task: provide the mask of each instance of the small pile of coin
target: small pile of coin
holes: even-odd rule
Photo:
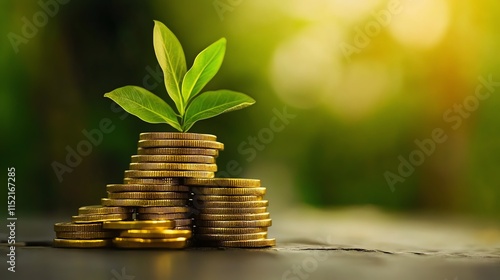
[[[116,233],[112,231],[104,230],[102,226],[102,222],[97,223],[84,223],[80,224],[74,223],[57,223],[53,226],[56,233],[56,237],[54,240],[54,246],[57,247],[86,248],[91,248],[106,247],[112,244],[112,238],[117,237]]]
[[[192,234],[191,230],[183,230],[171,229],[175,226],[175,222],[170,220],[159,220],[155,221],[149,220],[147,221],[130,221],[104,222],[103,228],[111,230],[120,231],[119,236],[113,239],[113,246],[120,248],[136,249],[143,248],[161,248],[178,249],[187,247],[188,241]]]
[[[187,205],[191,196],[189,188],[185,186],[179,185],[179,178],[170,178],[170,180],[163,180],[161,184],[113,184],[107,185],[108,198],[101,198],[102,205],[122,205],[134,210],[136,220],[171,220],[175,222],[175,229],[191,229],[192,221],[190,215],[190,210]]]
[[[88,206],[80,208],[78,216],[73,216],[73,223],[68,223],[65,230],[55,224],[56,238],[53,245],[61,247],[102,247],[111,245],[124,248],[185,248],[189,243],[189,238],[193,237],[201,246],[252,247],[266,247],[275,245],[275,239],[267,239],[267,227],[271,226],[270,214],[266,211],[269,202],[263,199],[266,189],[260,186],[260,180],[214,178],[214,174],[217,170],[216,158],[225,145],[216,141],[215,135],[189,133],[140,133],[137,155],[132,155],[129,170],[125,170],[124,184],[110,184],[106,186],[108,197],[102,198],[100,206]],[[195,230],[192,235],[193,219],[195,224]],[[92,225],[91,229],[79,225]],[[94,230],[100,224],[100,230]]]
[[[199,246],[245,247],[263,247],[275,245],[275,239],[267,239],[267,228],[273,224],[267,211],[268,201],[262,199],[266,192],[266,188],[262,187],[260,180],[250,179],[224,178],[201,179],[197,178],[185,178],[185,185],[190,186],[193,193],[192,203],[195,223],[194,238]]]
[[[107,221],[103,220],[99,222],[85,223],[56,223],[53,229],[57,232],[54,241],[54,247],[79,248],[97,248],[113,246],[119,248],[126,248],[130,249],[137,248],[161,248],[178,249],[187,247],[188,241],[192,234],[191,230],[178,230],[174,229],[175,222],[167,220],[155,221],[137,221],[127,220],[115,221],[111,220]],[[90,206],[94,208],[100,208],[97,206]]]
[[[116,232],[108,230],[103,228],[103,222],[110,221],[119,221],[132,219],[133,213],[131,210],[124,207],[105,207],[97,205],[85,206],[79,208],[77,216],[72,216],[72,223],[56,223],[54,226],[56,237],[53,244],[57,247],[66,247],[89,248],[106,247],[110,245],[112,238],[118,236]]]

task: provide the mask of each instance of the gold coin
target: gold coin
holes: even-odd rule
[[[196,194],[217,195],[233,196],[234,195],[248,195],[261,196],[265,195],[266,191],[266,188],[262,187],[242,188],[228,188],[208,187],[193,187],[192,192]]]
[[[251,220],[247,221],[243,220],[229,221],[219,221],[199,220],[195,220],[195,224],[198,226],[205,227],[268,227],[272,225],[272,220],[270,219],[265,219],[263,220]]]
[[[259,233],[239,234],[195,234],[195,238],[199,240],[206,240],[221,241],[242,240],[247,240],[262,239],[267,238],[267,232],[257,232]]]
[[[167,213],[163,214],[147,213],[142,213],[144,214],[139,214],[137,219],[140,220],[165,220],[180,219],[189,218],[190,213]]]
[[[59,232],[96,232],[101,231],[103,230],[102,223],[94,223],[80,224],[64,222],[60,222],[62,223],[56,223],[54,226],[54,231]]]
[[[252,208],[205,208],[200,211],[203,214],[254,214],[263,213],[267,211],[267,207],[256,207]],[[146,208],[139,208],[142,209],[148,209]]]
[[[140,140],[159,139],[174,139],[195,140],[199,140],[216,141],[217,137],[215,135],[205,134],[194,133],[178,132],[149,132],[145,133],[141,133],[139,138]]]
[[[175,222],[175,226],[177,227],[182,226],[188,226],[193,224],[193,223],[192,219],[188,218],[184,218],[180,219],[174,219],[173,221]]]
[[[132,178],[144,178],[167,177],[197,177],[210,178],[214,177],[214,172],[204,171],[163,171],[143,170],[125,170],[125,177]]]
[[[178,185],[148,184],[110,184],[105,187],[108,192],[188,192],[190,191],[189,187],[185,186]]]
[[[253,227],[243,228],[215,227],[201,227],[197,226],[193,228],[195,235],[195,236],[199,234],[247,234],[256,233],[267,232],[267,227]]]
[[[128,214],[105,214],[95,215],[91,214],[85,215],[72,216],[72,221],[75,223],[91,223],[109,221],[117,221],[130,219],[132,218],[132,214],[130,213],[126,213]]]
[[[215,158],[211,156],[195,155],[133,155],[131,158],[131,163],[157,162],[172,163],[178,162],[176,163],[200,163],[211,164],[215,163]]]
[[[191,232],[192,228],[191,226],[177,226],[173,229],[178,230],[190,230]]]
[[[124,178],[124,183],[127,184],[155,184],[166,185],[175,186],[180,185],[181,179],[179,178]]]
[[[258,201],[244,201],[240,202],[228,201],[192,201],[193,205],[196,209],[215,208],[246,208],[263,207],[267,207],[269,203],[267,200],[260,200]]]
[[[240,202],[257,201],[262,200],[262,196],[253,196],[247,195],[243,196],[231,195],[232,196],[226,195],[200,195],[196,194],[193,196],[193,200],[204,201],[213,201],[234,202]]]
[[[197,148],[138,148],[138,155],[197,155],[217,157],[219,154],[219,150],[215,149]]]
[[[141,230],[137,229],[131,229],[133,230],[128,230],[121,232],[120,237],[139,238],[179,238],[177,237],[191,238],[192,234],[192,230],[186,230],[154,229],[145,229]]]
[[[96,248],[107,247],[111,245],[112,243],[111,239],[91,239],[87,240],[79,239],[63,239],[55,238],[53,244],[54,247],[71,248]]]
[[[217,171],[217,164],[206,164],[184,163],[130,163],[130,170],[167,170],[172,171],[172,170],[201,171],[210,171],[214,172]]]
[[[276,245],[276,241],[275,238],[271,238],[273,239],[265,239],[245,240],[224,241],[220,241],[219,245],[221,246],[228,247],[251,248],[252,248],[272,247]]]
[[[142,207],[137,209],[138,213],[141,214],[159,214],[178,213],[188,213],[191,211],[189,207]]]
[[[137,229],[159,228],[170,229],[174,227],[175,226],[175,222],[170,220],[153,221],[149,220],[147,221],[126,221],[104,222],[103,224],[103,228],[106,229],[118,229],[122,230]]]
[[[117,233],[112,231],[89,232],[70,232],[65,231],[61,232],[56,232],[56,236],[57,238],[68,239],[98,239],[113,238],[117,236]]]
[[[109,206],[134,206],[139,207],[162,206],[186,206],[186,200],[178,199],[166,199],[156,200],[150,199],[152,200],[142,199],[117,199],[101,198],[102,205]]]
[[[261,181],[257,179],[232,178],[212,178],[208,179],[196,178],[189,178],[185,180],[185,185],[198,186],[202,186],[225,187],[244,187],[248,188],[253,187],[261,187]]]
[[[108,207],[100,205],[92,205],[88,206],[84,206],[80,207],[78,211],[79,215],[98,214],[121,214],[130,213],[131,209],[124,207]]]
[[[187,245],[187,239],[183,237],[173,238],[165,238],[167,239],[155,238],[151,239],[145,238],[130,238],[118,237],[113,239],[113,243],[116,247],[123,248],[163,248],[176,249],[185,248]]]
[[[115,199],[188,199],[190,195],[188,193],[184,192],[117,192],[113,193],[108,193],[108,198]]]
[[[157,139],[153,140],[139,140],[138,147],[143,148],[168,148],[172,147],[176,148],[180,147],[193,148],[204,148],[222,150],[224,149],[224,144],[219,142],[214,141],[198,140],[182,140],[174,139],[176,140],[166,139],[168,140],[162,139]]]
[[[266,212],[267,213],[251,214],[200,214],[196,216],[195,215],[195,219],[200,220],[206,220],[223,221],[244,220],[261,220],[268,219],[270,218],[270,214]]]

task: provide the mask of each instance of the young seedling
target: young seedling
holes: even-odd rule
[[[254,104],[255,100],[242,93],[224,89],[200,93],[203,87],[213,78],[220,68],[225,54],[226,44],[226,39],[222,38],[212,44],[197,55],[191,68],[187,71],[185,56],[181,44],[173,33],[161,22],[155,21],[153,36],[154,49],[158,62],[164,73],[164,80],[167,92],[175,104],[177,111],[176,113],[165,101],[144,88],[136,86],[125,86],[114,90],[104,95],[117,103],[126,111],[149,123],[166,123],[178,130],[184,132],[188,131],[196,121],[210,118],[226,112],[237,110]]]

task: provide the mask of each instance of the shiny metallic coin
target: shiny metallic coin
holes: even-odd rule
[[[77,223],[91,223],[109,221],[115,221],[128,220],[132,218],[132,214],[130,213],[126,213],[128,214],[105,214],[93,215],[95,214],[82,215],[72,216],[72,222]]]
[[[272,239],[266,239],[244,240],[224,241],[220,241],[219,245],[225,247],[249,248],[255,248],[272,247],[276,245],[276,241],[273,237]]]
[[[222,241],[243,240],[247,240],[262,239],[267,238],[267,232],[257,232],[259,233],[239,234],[195,234],[195,239],[199,240],[216,241]]]
[[[233,196],[215,195],[203,195],[193,194],[195,195],[191,198],[194,200],[203,201],[221,201],[236,202],[240,202],[257,201],[262,200],[263,196],[252,196],[248,195],[244,196],[231,195]]]
[[[177,226],[173,229],[178,230],[192,230],[192,226],[190,225],[186,226]]]
[[[187,199],[191,196],[186,192],[116,192],[114,193],[108,193],[108,198],[113,199]]]
[[[159,221],[124,221],[108,222],[104,222],[103,224],[103,228],[106,229],[119,229],[123,230],[136,229],[144,229],[153,228],[157,229],[161,228],[166,229],[170,229],[174,227],[175,226],[175,222],[170,220],[163,220]]]
[[[124,183],[127,184],[150,184],[171,185],[180,185],[180,183],[182,179],[180,178],[175,178],[169,177],[171,178],[167,178],[163,177],[165,178],[124,178]]]
[[[191,211],[189,207],[185,207],[179,206],[181,207],[141,207],[136,210],[140,214],[159,214],[178,213],[184,213],[189,214],[190,210]]]
[[[131,209],[130,208],[122,207],[108,207],[100,205],[91,205],[89,206],[83,206],[78,209],[78,211],[79,215],[98,214],[123,214],[130,213]]]
[[[244,220],[263,220],[268,219],[270,218],[270,214],[266,212],[267,213],[251,214],[199,214],[194,217],[197,220],[202,220],[223,221]]]
[[[186,206],[186,200],[182,199],[163,199],[159,200],[141,199],[116,199],[102,198],[101,201],[102,205],[109,206],[134,206],[139,207],[162,206]]]
[[[130,163],[130,170],[156,170],[179,171],[210,171],[214,172],[217,171],[217,164],[207,164],[185,163]]]
[[[219,142],[214,141],[200,140],[192,140],[170,139],[157,139],[153,140],[139,140],[138,147],[143,148],[178,148],[182,147],[189,148],[202,148],[222,150],[224,149],[224,144]]]
[[[187,239],[183,237],[173,238],[164,238],[166,239],[158,238],[134,238],[118,237],[113,239],[113,243],[116,247],[121,248],[133,248],[137,249],[150,248],[179,249],[187,247]]]
[[[193,201],[191,202],[193,206],[197,209],[201,211],[206,208],[246,208],[263,207],[267,207],[269,203],[268,200],[260,200],[258,201],[244,201],[240,202],[228,201]]]
[[[192,186],[192,192],[196,194],[205,195],[216,195],[233,196],[246,195],[263,196],[266,192],[266,188],[262,187],[240,188],[234,188],[228,187],[224,188],[214,187],[204,187]]]
[[[132,163],[146,163],[148,162],[153,163],[157,163],[161,162],[166,163],[199,163],[212,164],[216,162],[214,157],[210,156],[196,155],[134,155],[130,158]]]
[[[267,232],[267,227],[252,227],[246,228],[224,227],[203,227],[195,226],[193,229],[195,235],[200,234],[233,234],[231,235],[258,233]]]
[[[223,221],[201,220],[195,220],[195,225],[202,227],[246,227],[268,227],[272,225],[272,220],[270,219],[265,219],[263,220],[253,220],[249,221],[245,220],[227,221]]]
[[[217,157],[219,154],[219,150],[215,149],[195,148],[138,148],[137,152],[139,156],[140,155],[197,155]]]
[[[261,181],[257,179],[232,178],[212,178],[208,179],[198,178],[190,178],[185,180],[185,185],[196,186],[202,186],[225,187],[261,187]]]
[[[267,211],[267,207],[257,207],[253,208],[205,208],[197,212],[204,214],[254,214],[263,213]]]
[[[210,178],[214,177],[214,172],[204,171],[167,171],[161,170],[163,171],[149,170],[126,170],[124,173],[126,178],[153,178],[176,177],[191,177]]]
[[[112,231],[88,232],[73,232],[63,231],[61,232],[56,232],[56,236],[57,238],[66,239],[106,239],[113,238],[119,235],[117,234],[119,233]]]
[[[175,222],[175,226],[178,227],[185,226],[189,226],[193,224],[193,223],[192,219],[188,218],[185,218],[181,219],[174,219],[173,221]]]
[[[191,214],[187,213],[176,213],[156,214],[142,213],[137,216],[138,221],[139,220],[164,220],[183,219],[190,219],[189,215]]]
[[[56,238],[53,242],[53,246],[55,247],[68,248],[98,248],[107,247],[111,245],[112,243],[111,239],[91,239],[87,240],[79,239],[62,239]]]
[[[94,232],[103,231],[103,228],[102,223],[92,223],[80,224],[64,222],[60,222],[62,223],[56,223],[54,226],[54,231],[59,232]]]
[[[179,238],[177,237],[191,238],[192,234],[192,230],[188,230],[154,229],[145,229],[141,230],[137,229],[133,229],[131,230],[127,230],[120,233],[120,237],[141,238]]]
[[[106,190],[109,192],[188,192],[190,191],[189,187],[185,186],[178,185],[152,184],[111,184],[106,186]]]
[[[148,132],[144,133],[141,133],[139,137],[140,140],[161,139],[173,139],[194,140],[199,140],[216,141],[217,137],[215,135],[207,134],[194,133],[178,132]]]

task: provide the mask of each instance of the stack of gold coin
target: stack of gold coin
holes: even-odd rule
[[[215,162],[218,152],[224,148],[223,144],[216,141],[216,136],[206,134],[161,132],[163,133],[142,133],[139,138],[137,155],[132,156],[129,170],[125,171],[124,185],[108,185],[108,199],[102,199],[103,205],[117,205],[137,207],[135,216],[139,220],[175,220],[175,230],[191,229],[192,221],[187,205],[190,198],[189,188],[181,185],[182,179],[187,177],[200,178],[209,178],[214,177],[214,172],[218,170]]]
[[[108,198],[100,199],[104,205],[113,205],[128,206],[135,210],[136,214],[136,219],[141,220],[173,220],[177,224],[176,229],[189,229],[192,223],[187,205],[191,196],[188,187],[179,185],[179,178],[164,178],[161,184],[142,183],[128,184],[113,184],[107,185]]]
[[[106,207],[98,205],[93,205],[89,206],[84,206],[79,208],[79,214],[72,217],[72,223],[55,223],[54,228],[56,235],[56,239],[54,239],[54,246],[59,247],[84,248],[92,248],[109,246],[113,237],[117,236],[116,232],[107,230],[103,228],[102,223],[109,221],[120,221],[132,219],[132,213],[129,209],[122,207]]]
[[[181,230],[191,230],[192,223],[191,214],[191,209],[187,206],[173,206],[169,207],[142,207],[137,209],[137,220],[170,220],[175,222],[175,226],[174,229]]]
[[[262,199],[267,190],[261,186],[261,180],[233,178],[212,178],[208,179],[196,178],[185,178],[185,185],[190,186],[193,194],[192,203],[195,224],[194,231],[194,237],[196,244],[204,246],[243,247],[267,247],[275,245],[275,239],[267,239],[267,228],[273,224],[267,211],[268,201]]]
[[[138,155],[132,158],[130,169],[125,171],[125,180],[140,178],[150,179],[151,178],[189,177],[198,178],[213,178],[218,166],[215,163],[215,159],[218,155],[219,151],[224,149],[224,145],[216,140],[216,136],[207,134],[185,133],[141,133],[138,144]]]
[[[194,223],[196,227],[193,236],[197,243],[204,246],[247,247],[255,248],[274,246],[276,240],[267,238],[267,229],[271,224],[270,215],[267,211],[268,201],[262,199],[267,189],[261,187],[260,180],[244,179],[213,178],[217,169],[216,158],[225,145],[216,141],[216,136],[205,134],[161,132],[157,133],[141,133],[138,145],[138,154],[132,156],[130,166],[125,172],[123,184],[110,184],[106,186],[108,197],[100,199],[102,205],[81,207],[78,215],[73,217],[73,222],[56,226],[55,246],[88,248],[108,246],[112,243],[115,247],[130,248],[183,248],[188,246]]]
[[[187,247],[189,238],[191,238],[191,230],[181,230],[173,229],[176,222],[168,220],[151,220],[147,221],[129,221],[107,222],[104,223],[103,228],[111,230],[119,231],[119,236],[114,238],[112,242],[115,247],[122,248],[136,249],[141,248],[159,248],[178,249]]]

